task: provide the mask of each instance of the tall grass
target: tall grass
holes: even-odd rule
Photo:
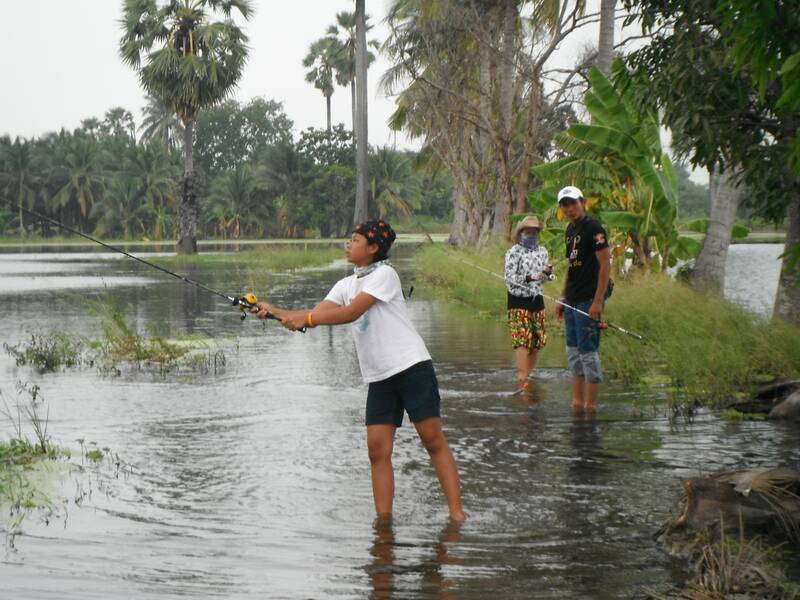
[[[614,331],[603,333],[600,351],[606,373],[631,385],[650,385],[656,382],[667,384],[671,399],[676,407],[692,406],[696,403],[714,406],[723,404],[747,391],[756,383],[777,377],[800,377],[800,328],[775,320],[764,319],[715,295],[702,293],[664,275],[635,273],[617,281],[613,296],[607,303],[604,318],[646,337],[648,341],[642,342]],[[502,281],[457,260],[461,258],[502,275],[504,246],[494,246],[481,251],[468,250],[456,252],[432,245],[421,248],[416,261],[416,276],[440,297],[472,308],[478,317],[504,319],[506,291]],[[563,327],[554,320],[553,301],[547,301],[550,338],[557,337]],[[558,280],[545,285],[545,293],[558,298],[562,282]]]

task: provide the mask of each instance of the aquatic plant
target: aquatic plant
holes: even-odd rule
[[[82,341],[61,332],[53,332],[48,334],[32,333],[27,344],[20,343],[15,345],[3,343],[3,347],[15,360],[17,366],[29,365],[41,372],[52,372],[64,367],[73,367],[78,365],[83,347]]]

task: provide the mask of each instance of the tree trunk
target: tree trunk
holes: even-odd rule
[[[22,193],[20,193],[18,198],[19,216],[19,223],[20,237],[26,237],[26,231],[24,226],[23,215],[23,211],[22,207],[23,199]]]
[[[730,169],[721,172],[716,169],[709,173],[710,223],[691,277],[694,284],[720,293],[724,292],[724,280],[727,255],[731,239],[731,235],[742,191],[737,186],[738,170]]]
[[[198,222],[196,188],[196,179],[193,164],[193,142],[194,120],[190,120],[185,123],[184,136],[184,164],[183,187],[181,201],[179,208],[179,236],[177,248],[177,254],[197,254],[197,244],[196,235]]]
[[[787,227],[783,261],[776,301],[775,312],[778,316],[792,323],[800,324],[800,261],[792,262],[792,251],[797,258],[796,252],[800,252],[800,197],[795,187],[795,196],[792,200],[787,210]]]
[[[331,95],[326,95],[326,105],[327,127],[327,131],[330,135],[331,131]]]
[[[500,117],[501,140],[499,140],[499,182],[493,215],[492,232],[493,237],[504,238],[508,236],[510,224],[509,216],[511,212],[515,187],[512,178],[510,160],[513,125],[514,75],[516,44],[516,33],[518,12],[516,0],[504,0],[502,32],[503,37],[501,46],[502,64],[499,70],[498,100]]]
[[[355,147],[356,141],[357,118],[356,105],[356,88],[355,79],[353,79],[350,84],[351,92],[351,105],[352,121],[351,119],[352,127],[351,125],[353,143]]]
[[[367,203],[368,185],[368,132],[367,109],[367,57],[365,11],[365,0],[356,0],[356,48],[355,63],[356,71],[356,164],[356,198],[354,214],[354,223],[357,224],[367,219],[368,209]]]
[[[607,78],[610,74],[613,57],[615,9],[616,0],[601,0],[600,9],[600,32],[598,46],[597,65],[598,69],[604,73]]]

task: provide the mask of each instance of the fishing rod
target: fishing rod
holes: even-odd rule
[[[204,284],[174,272],[130,253],[116,246],[104,242],[69,226],[57,220],[9,201],[8,203],[37,218],[51,223],[70,232],[100,245],[108,249],[122,254],[130,258],[182,281],[187,284],[192,285],[230,301],[233,307],[239,306],[242,311],[241,320],[246,318],[247,310],[254,308],[259,308],[257,297],[252,293],[248,293],[241,297],[230,296],[220,291],[211,288]],[[268,311],[265,315],[267,319],[282,321],[279,317]],[[305,333],[306,328],[298,330]]]
[[[598,326],[602,329],[609,328],[632,337],[643,342],[645,338],[639,334],[623,328],[609,321],[600,321]],[[505,281],[504,277],[495,272],[468,261],[459,257],[453,256],[445,250],[446,253],[456,260],[494,277]],[[541,294],[546,298],[561,306],[572,310],[593,320],[589,314],[573,306],[546,294]]]

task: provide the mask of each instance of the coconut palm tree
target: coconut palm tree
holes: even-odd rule
[[[141,139],[147,141],[158,138],[166,146],[171,149],[179,145],[179,140],[183,139],[184,128],[182,122],[166,104],[155,96],[147,95],[147,105],[142,109],[143,117]]]
[[[101,198],[104,187],[103,157],[99,146],[94,139],[85,135],[77,135],[65,139],[62,145],[62,152],[56,159],[54,171],[61,185],[51,200],[53,206],[60,209],[66,209],[75,213],[77,222],[83,222],[84,227],[88,222],[88,218],[93,205]]]
[[[193,159],[193,142],[194,126],[199,112],[224,100],[233,90],[241,76],[248,52],[247,37],[232,17],[234,11],[247,21],[252,13],[251,0],[173,0],[162,7],[153,0],[124,0],[122,25],[125,31],[119,45],[123,61],[138,71],[141,83],[147,92],[159,98],[177,114],[184,124],[184,168],[182,196],[179,211],[179,230],[178,253],[196,253],[196,238],[198,219],[196,197],[197,193]],[[215,20],[221,14],[223,19]]]
[[[377,207],[380,219],[397,216],[410,216],[415,209],[419,208],[419,185],[412,173],[411,159],[387,147],[382,147],[370,156],[370,170],[371,180],[370,189],[372,202]]]
[[[215,225],[218,232],[227,238],[229,230],[234,240],[240,236],[242,221],[242,215],[251,212],[256,199],[257,187],[257,180],[250,166],[243,164],[217,178],[212,184],[209,199],[209,204]]]
[[[344,50],[341,54],[340,60],[336,66],[336,80],[338,84],[344,87],[350,86],[351,96],[352,124],[355,142],[356,110],[355,62],[356,40],[356,23],[355,12],[342,11],[336,14],[336,24],[329,27],[327,33],[339,40]],[[369,67],[375,59],[375,55],[367,51],[367,66]],[[379,45],[375,40],[368,41],[368,46],[378,49]],[[369,23],[369,16],[365,16],[366,30],[370,31],[373,27]]]
[[[176,197],[176,188],[175,184],[178,173],[177,169],[164,145],[158,139],[147,143],[137,145],[130,150],[125,170],[126,175],[138,182],[140,196],[164,206],[172,206]]]
[[[101,237],[110,236],[120,236],[124,239],[131,239],[132,225],[137,224],[143,229],[143,225],[136,214],[140,201],[139,181],[131,177],[119,177],[112,180],[107,193],[92,208],[90,215],[95,221],[95,234]]]
[[[327,120],[327,131],[331,132],[331,97],[334,92],[334,73],[337,64],[341,63],[341,57],[344,51],[341,45],[336,38],[325,37],[319,39],[312,43],[306,56],[303,60],[303,66],[311,69],[306,74],[306,81],[312,84],[321,91],[326,100]]]
[[[6,146],[4,156],[0,162],[0,194],[18,205],[19,232],[21,237],[25,235],[23,206],[32,209],[36,198],[36,189],[38,178],[36,174],[38,170],[34,167],[34,157],[31,143],[17,137],[14,142]]]

